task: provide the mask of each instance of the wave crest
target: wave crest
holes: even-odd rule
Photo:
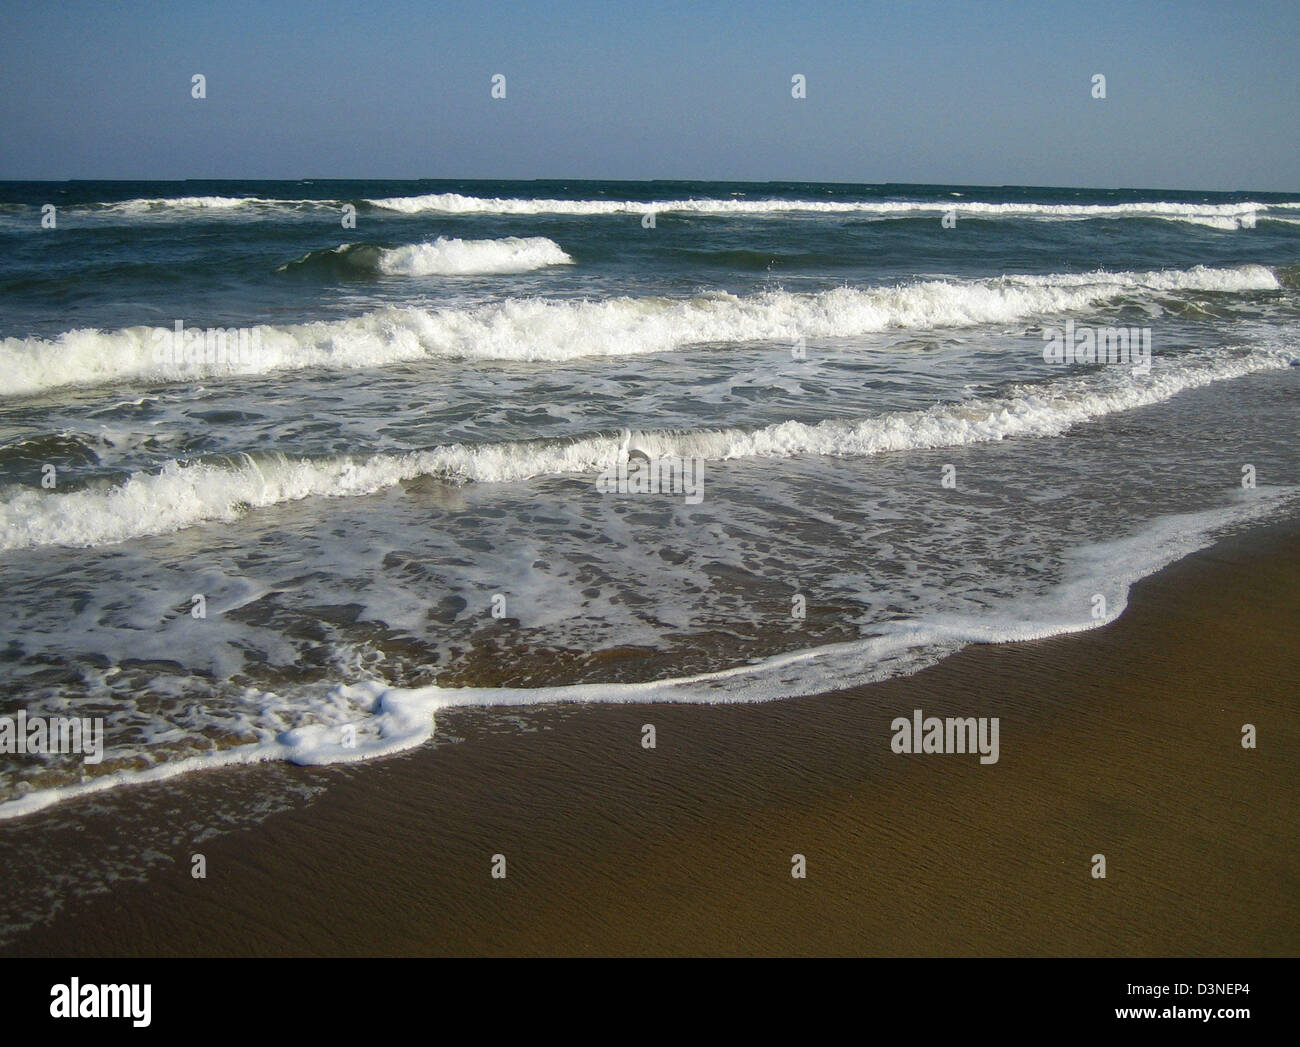
[[[1291,364],[1294,353],[1276,347],[1204,352],[1139,377],[1112,369],[1101,376],[1065,377],[1034,386],[1015,386],[1000,396],[856,420],[828,420],[813,424],[792,420],[755,429],[662,430],[622,434],[597,433],[577,438],[450,445],[399,454],[294,458],[277,453],[188,463],[171,461],[159,472],[133,474],[122,483],[56,494],[24,488],[0,500],[0,550],[50,545],[95,546],[179,530],[206,521],[233,521],[252,509],[313,497],[366,496],[425,475],[450,482],[512,482],[539,476],[595,472],[614,464],[629,441],[650,457],[673,456],[719,461],[800,455],[863,456],[892,451],[967,445],[1010,438],[1056,436],[1089,419],[1164,401],[1185,390]]]
[[[1116,204],[1062,204],[929,201],[867,201],[673,199],[650,201],[579,200],[473,197],[451,192],[364,200],[366,206],[403,215],[433,212],[452,214],[571,215],[597,215],[665,213],[688,213],[722,215],[753,215],[799,213],[858,215],[879,218],[939,217],[952,210],[960,217],[1065,220],[1151,218],[1180,221],[1217,229],[1238,229],[1271,208],[1289,206],[1250,201],[1238,203],[1211,204],[1168,202],[1131,202]]]
[[[449,276],[502,275],[529,272],[555,265],[572,264],[572,258],[550,239],[541,237],[468,240],[440,237],[433,241],[388,248],[369,243],[345,244],[331,249],[312,251],[276,271],[322,273],[338,276],[379,275],[420,277],[434,275]]]
[[[54,339],[7,338],[0,342],[0,363],[9,396],[30,395],[57,388],[127,381],[179,381],[317,367],[336,369],[374,367],[433,356],[474,360],[559,361],[582,357],[663,353],[694,345],[856,336],[893,329],[935,329],[1018,322],[1031,317],[1084,309],[1126,297],[1201,292],[1239,293],[1279,289],[1278,276],[1260,265],[1235,268],[1017,276],[972,281],[930,280],[870,288],[843,287],[812,293],[770,291],[744,297],[720,292],[690,299],[618,298],[597,301],[517,298],[482,306],[435,309],[385,307],[348,319],[286,325],[265,325],[234,332],[256,352],[190,362],[158,358],[159,329],[136,327],[110,332],[85,329],[66,332]]]

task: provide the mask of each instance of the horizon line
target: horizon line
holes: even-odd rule
[[[1162,192],[1193,193],[1300,195],[1300,190],[1271,190],[1250,188],[1216,189],[1163,186],[1124,186],[1052,185],[1025,183],[914,182],[906,181],[860,182],[828,180],[778,179],[663,178],[637,179],[633,178],[555,177],[509,178],[428,176],[400,177],[347,177],[341,176],[281,177],[277,178],[242,176],[236,177],[136,178],[117,177],[109,178],[86,177],[66,178],[0,178],[0,184],[151,183],[224,182],[310,183],[323,182],[426,182],[539,183],[556,182],[617,184],[712,183],[739,185],[795,185],[880,188],[897,187],[938,188],[958,186],[973,189],[991,189],[1074,190],[1153,193]]]

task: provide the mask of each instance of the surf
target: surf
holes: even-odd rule
[[[1010,276],[970,280],[918,280],[876,287],[839,287],[816,292],[763,291],[747,295],[713,292],[688,298],[620,297],[601,299],[509,298],[483,305],[439,308],[385,306],[347,319],[260,326],[234,335],[257,348],[256,353],[190,360],[156,354],[159,329],[140,326],[111,331],[76,329],[52,338],[7,338],[0,342],[0,372],[6,376],[2,397],[29,396],[61,388],[119,383],[159,383],[260,375],[295,369],[353,370],[432,358],[530,363],[667,353],[694,346],[857,336],[895,329],[923,330],[1012,323],[1127,299],[1145,301],[1190,293],[1244,294],[1280,290],[1278,275],[1261,265],[1228,268]]]
[[[721,462],[806,455],[849,457],[1060,435],[1079,424],[1117,412],[1163,402],[1187,390],[1293,364],[1295,352],[1278,346],[1193,353],[1142,376],[1116,370],[1009,387],[998,396],[974,398],[921,410],[888,412],[868,418],[836,418],[810,424],[793,419],[752,429],[731,428],[588,433],[567,438],[450,444],[400,453],[298,457],[277,453],[222,455],[195,461],[169,460],[160,470],[136,472],[117,480],[103,479],[63,494],[17,486],[0,493],[0,551],[46,546],[96,547],[181,530],[202,523],[233,523],[250,511],[313,497],[336,498],[370,496],[425,476],[450,484],[519,482],[537,477],[594,473],[617,466],[630,443],[649,460],[667,457]]]

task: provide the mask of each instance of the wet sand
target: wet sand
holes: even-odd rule
[[[1300,526],[1291,523],[1222,542],[1138,584],[1120,621],[1087,634],[968,649],[914,676],[838,693],[759,705],[566,707],[529,714],[530,732],[502,728],[500,712],[444,713],[439,728],[467,739],[342,771],[293,769],[307,779],[330,775],[330,789],[309,805],[201,844],[209,877],[193,880],[188,849],[138,883],[74,905],[0,951],[10,955],[536,955],[723,954],[1243,956],[1300,953],[1300,850],[1296,839],[1300,760]],[[890,750],[891,721],[920,707],[926,715],[1000,718],[1000,760],[987,766],[971,755],[897,755]],[[1256,725],[1258,748],[1242,748],[1242,725]],[[807,879],[790,876],[795,853],[806,856]],[[1092,855],[1105,854],[1107,877],[1094,879]],[[506,878],[491,877],[494,854],[506,856]],[[640,745],[646,723],[656,726],[656,749]]]

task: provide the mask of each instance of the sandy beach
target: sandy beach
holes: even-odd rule
[[[533,730],[506,729],[492,711],[446,713],[439,729],[464,739],[341,771],[295,768],[289,773],[330,783],[315,802],[202,843],[208,878],[192,879],[188,851],[134,883],[68,908],[3,949],[8,955],[932,955],[1209,956],[1294,955],[1300,945],[1300,856],[1295,845],[1300,739],[1297,717],[1300,528],[1292,522],[1226,540],[1139,583],[1121,620],[1097,631],[1040,641],[972,647],[917,675],[839,693],[758,705],[566,707],[542,710],[527,721]],[[920,708],[928,716],[999,717],[1000,759],[988,766],[972,755],[897,755],[890,749],[890,721]],[[1243,724],[1256,726],[1257,748],[1242,748]],[[791,877],[794,854],[806,856],[807,878]],[[506,877],[492,878],[493,855],[505,855]],[[644,724],[655,726],[656,748],[641,746]],[[1105,855],[1106,878],[1092,876],[1095,854]]]

